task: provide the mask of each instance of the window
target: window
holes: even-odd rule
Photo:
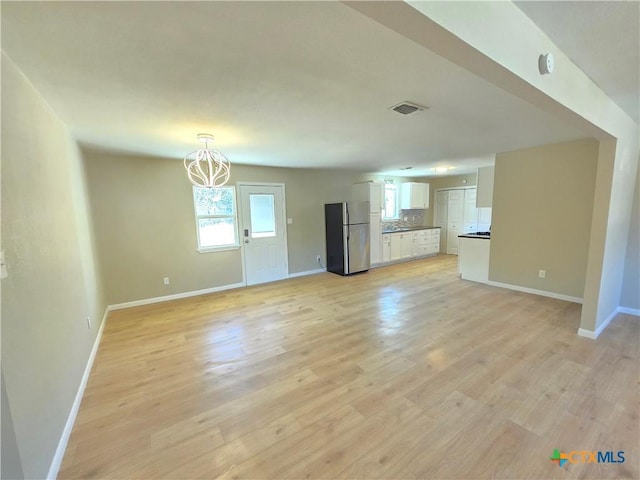
[[[251,234],[252,238],[276,237],[276,228],[274,204],[274,194],[249,194],[250,202],[250,210]]]
[[[388,183],[386,183],[384,187],[384,203],[382,211],[382,219],[393,219],[398,218],[398,191],[396,185]]]
[[[235,187],[205,188],[193,187],[193,193],[199,251],[211,251],[220,249],[239,247],[237,228],[236,201],[235,196]]]

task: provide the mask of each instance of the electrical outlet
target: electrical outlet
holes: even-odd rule
[[[539,278],[543,278],[542,279],[546,278],[546,270],[539,270]]]
[[[170,280],[169,277],[164,277],[163,281],[164,285],[168,285],[170,284]]]
[[[86,318],[87,324],[87,328],[90,329],[91,329],[91,318],[89,317]]]
[[[319,262],[321,261],[321,256],[319,255],[316,256],[316,261]]]

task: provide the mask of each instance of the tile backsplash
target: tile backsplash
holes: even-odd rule
[[[425,211],[422,209],[404,209],[400,211],[399,219],[395,220],[382,220],[382,229],[393,227],[411,227],[420,226],[424,225],[424,215]]]

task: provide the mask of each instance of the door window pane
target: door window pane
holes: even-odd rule
[[[272,237],[276,236],[274,201],[274,194],[250,194],[251,237],[255,238]]]

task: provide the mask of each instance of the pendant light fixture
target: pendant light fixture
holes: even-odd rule
[[[193,151],[186,155],[184,159],[184,165],[187,171],[188,178],[192,184],[198,187],[208,187],[206,188],[220,187],[226,184],[230,176],[230,164],[227,158],[223,154],[218,151],[208,147],[209,142],[213,142],[214,138],[211,134],[202,133],[197,136],[199,141],[205,144],[204,148]]]

